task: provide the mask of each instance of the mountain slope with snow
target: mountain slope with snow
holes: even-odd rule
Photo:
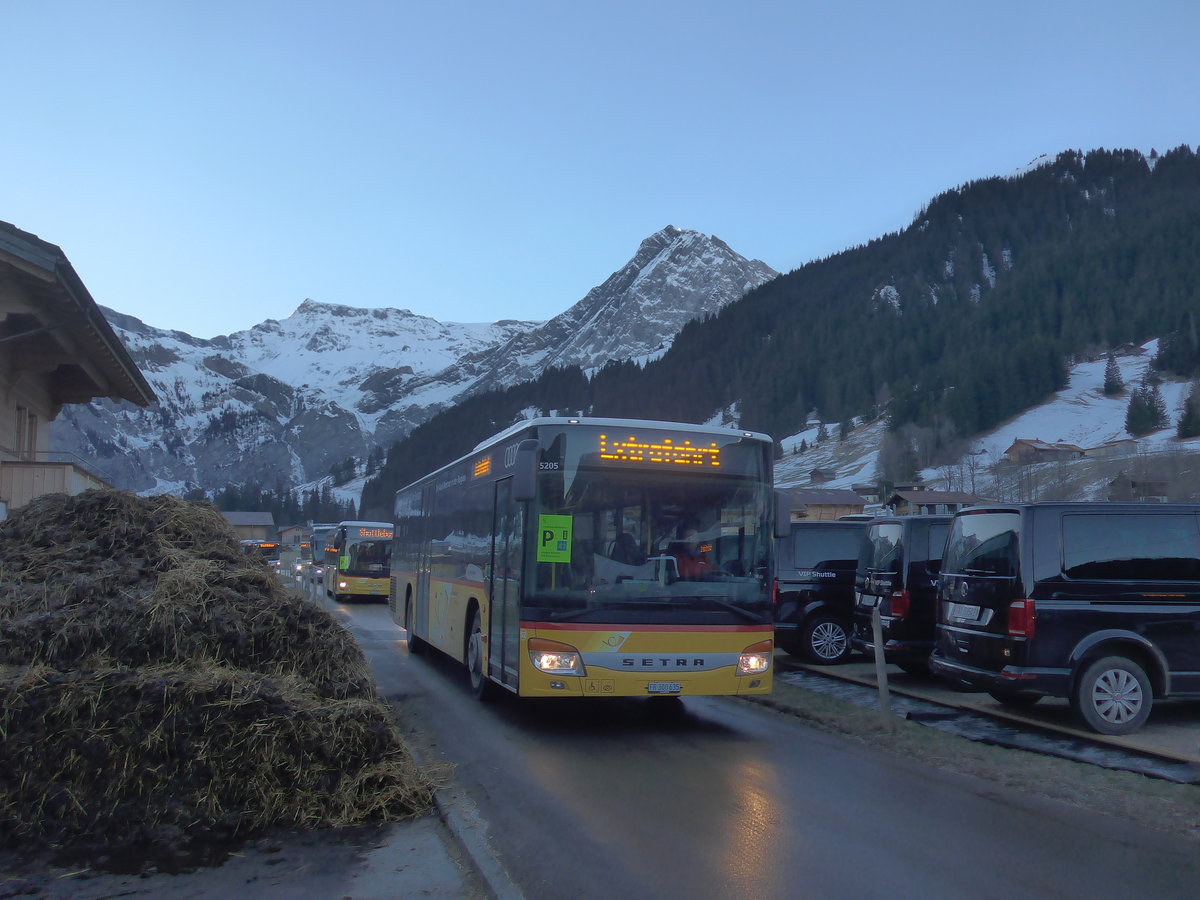
[[[443,407],[468,394],[536,377],[549,366],[595,368],[610,359],[644,359],[662,351],[687,322],[715,311],[777,274],[763,263],[741,257],[717,238],[669,226],[642,242],[633,259],[565,312],[546,323],[503,320],[488,324],[444,323],[400,309],[364,309],[306,300],[285,320],[268,320],[248,330],[207,340],[151,327],[137,319],[106,309],[106,316],[159,396],[159,404],[145,411],[104,402],[66,408],[52,427],[52,447],[88,461],[114,484],[136,490],[182,492],[198,486],[211,492],[253,480],[271,489],[309,483],[326,476],[334,463],[379,453]]]
[[[919,476],[931,488],[973,491],[982,497],[1007,500],[1034,498],[1014,496],[1010,472],[1002,471],[1005,452],[1018,438],[1068,444],[1087,450],[1130,437],[1124,426],[1130,391],[1147,376],[1159,342],[1154,340],[1115,357],[1127,391],[1111,398],[1103,394],[1106,358],[1080,362],[1071,367],[1067,388],[973,441],[961,459],[951,464],[927,468]],[[784,454],[775,467],[779,487],[811,487],[849,489],[853,484],[875,482],[880,473],[880,448],[887,428],[881,419],[856,425],[843,441],[838,439],[838,423],[826,423],[827,438],[819,443],[817,423],[782,440]],[[1104,499],[1113,471],[1130,471],[1152,454],[1200,453],[1200,438],[1182,441],[1176,437],[1175,422],[1192,385],[1191,381],[1165,380],[1158,387],[1171,424],[1137,440],[1135,449],[1087,467],[1095,475],[1078,478],[1073,483],[1071,499]],[[809,475],[816,469],[836,473],[832,479],[813,484]],[[798,453],[803,442],[807,449]]]

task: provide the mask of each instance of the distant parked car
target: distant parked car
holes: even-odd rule
[[[851,652],[850,635],[852,616],[854,574],[865,522],[813,521],[793,523],[789,537],[776,540],[776,595],[775,624],[776,644],[790,654],[815,664],[833,664],[845,661]]]
[[[873,612],[879,607],[884,658],[909,673],[920,674],[929,672],[929,658],[936,636],[936,599],[937,579],[951,517],[946,514],[878,517],[867,526],[856,571],[853,647],[869,655],[874,655]]]
[[[1084,726],[1102,734],[1128,734],[1140,728],[1147,719],[1154,698],[1200,696],[1200,505],[1095,502],[999,505],[971,508],[955,515],[939,582],[939,626],[932,666],[935,673],[962,686],[988,691],[1001,703],[1026,706],[1045,696],[1067,697]]]

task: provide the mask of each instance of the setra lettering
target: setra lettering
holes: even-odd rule
[[[629,668],[658,669],[701,668],[706,666],[706,660],[702,658],[648,658],[622,657],[620,661],[622,667]]]

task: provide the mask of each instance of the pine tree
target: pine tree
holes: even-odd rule
[[[1125,418],[1125,429],[1131,436],[1138,437],[1146,434],[1153,430],[1149,425],[1146,392],[1144,386],[1138,386],[1131,392]]]
[[[1114,353],[1110,350],[1108,354],[1104,376],[1103,395],[1108,396],[1116,396],[1124,393],[1125,387]]]
[[[1169,416],[1160,389],[1161,379],[1155,378],[1149,383],[1149,403],[1155,430],[1167,427],[1169,423]]]
[[[1168,418],[1158,385],[1145,380],[1132,391],[1127,410],[1125,424],[1127,431],[1134,437],[1143,436],[1168,425]]]
[[[1193,384],[1183,404],[1177,424],[1177,436],[1181,439],[1191,438],[1200,435],[1200,383]]]

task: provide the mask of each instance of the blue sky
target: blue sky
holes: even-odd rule
[[[630,259],[642,239],[669,224],[717,235],[739,252],[784,271],[906,226],[931,197],[975,178],[1010,174],[1042,154],[1098,148],[1164,149],[1200,142],[1200,5],[1191,0],[994,2],[713,2],[709,0],[460,2],[72,0],[4,1],[0,71],[6,84],[0,218],[62,247],[98,302],[161,327],[209,338],[289,315],[305,298],[360,307],[397,307],[452,323],[551,318]]]

